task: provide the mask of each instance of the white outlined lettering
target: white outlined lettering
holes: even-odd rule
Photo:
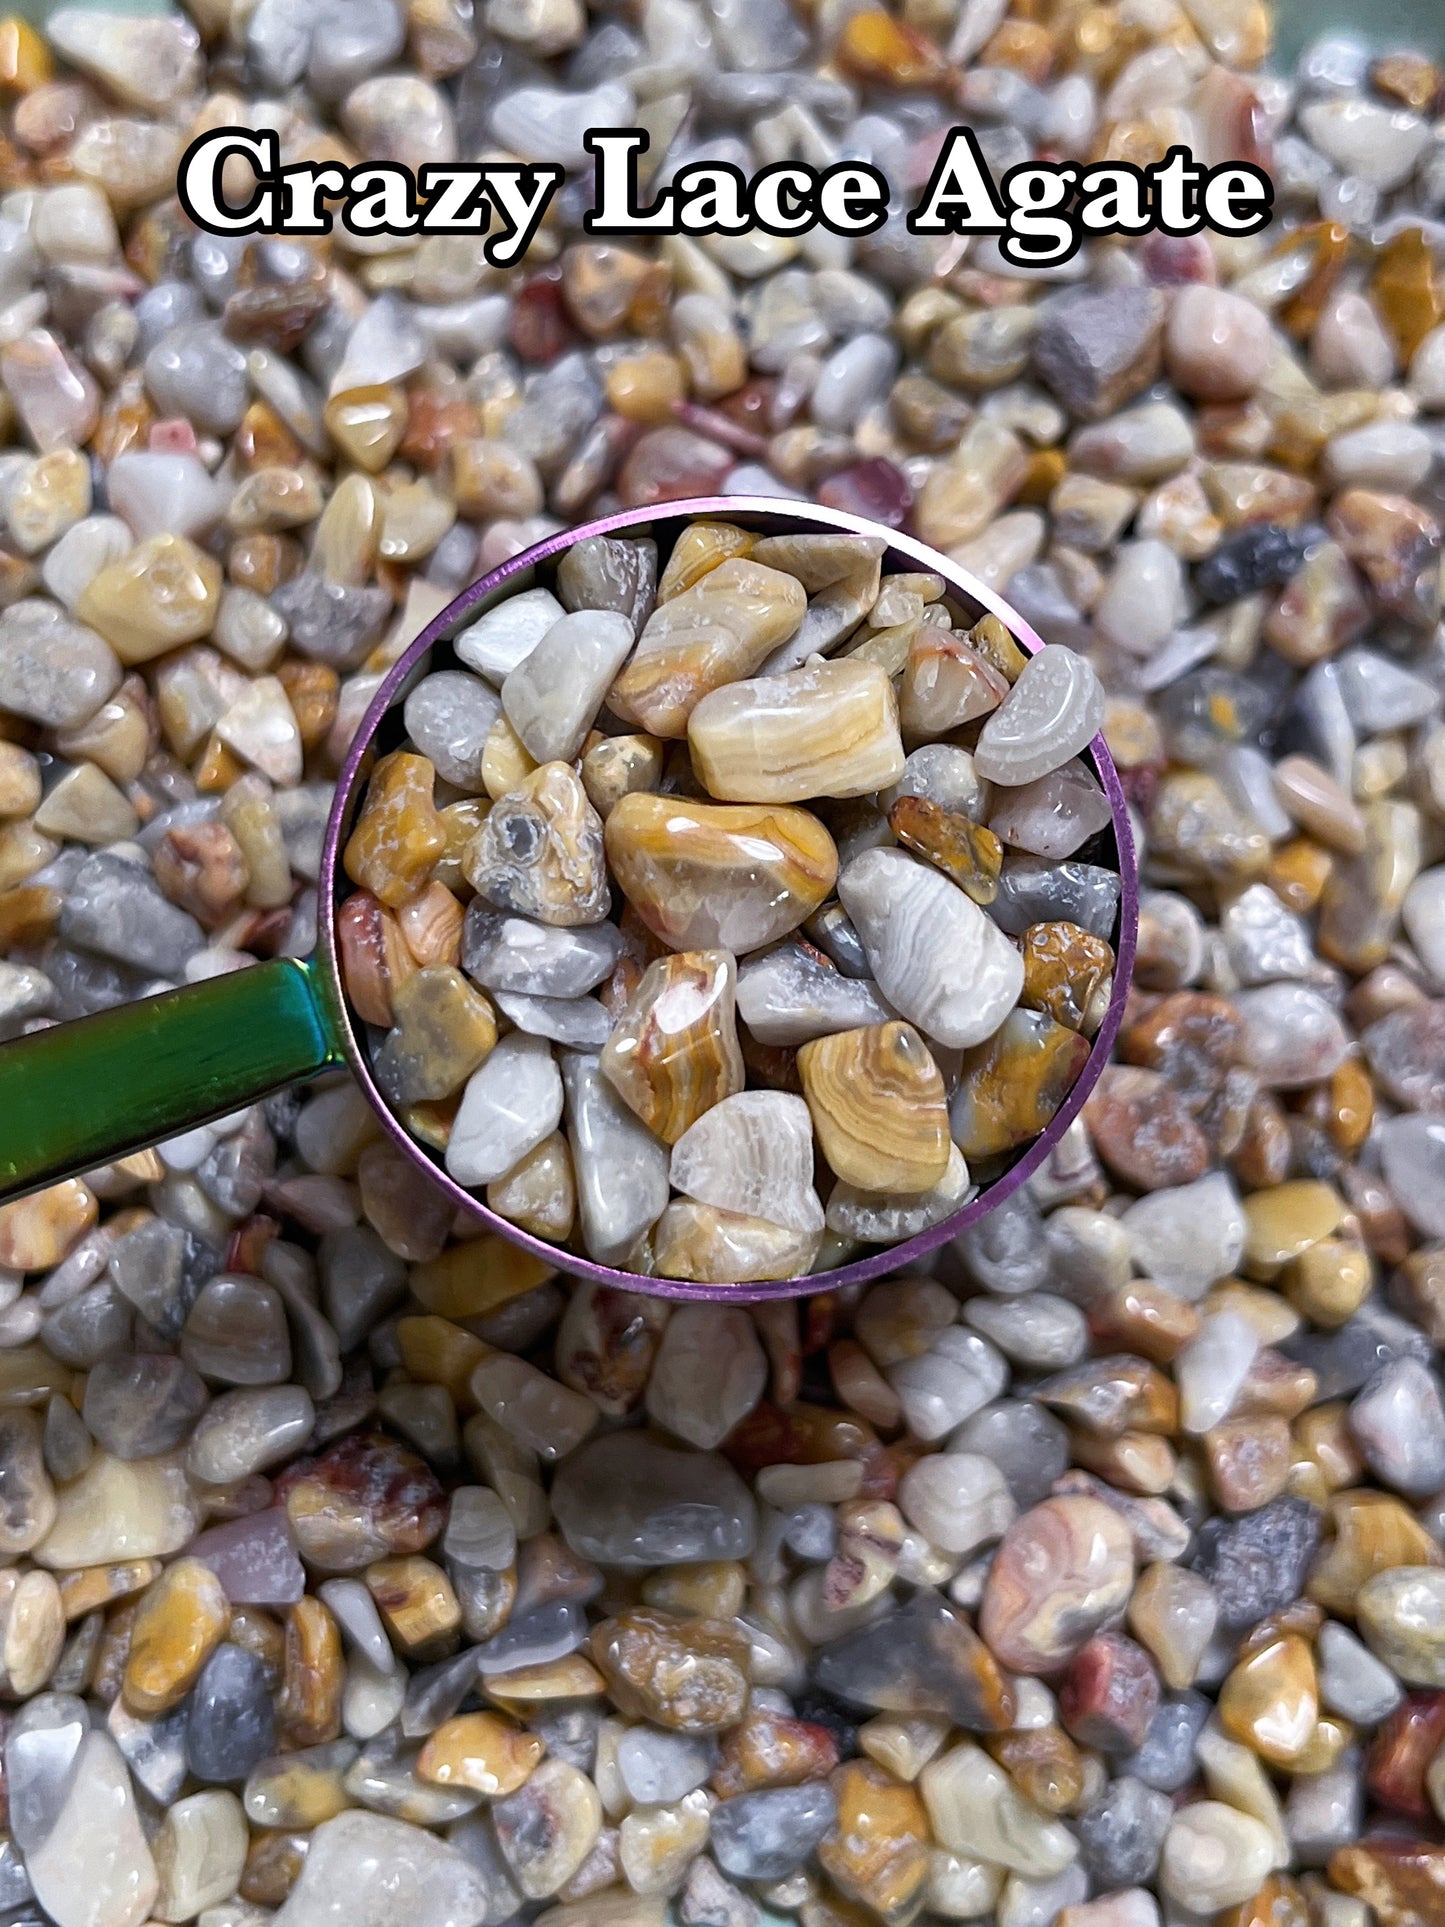
[[[1271,183],[1261,169],[1242,163],[1224,163],[1210,169],[1203,196],[1206,223],[1218,231],[1235,235],[1247,235],[1257,232],[1268,223],[1273,196]]]
[[[211,130],[187,147],[178,172],[177,196],[195,226],[217,234],[330,234],[334,220],[357,237],[471,233],[488,236],[482,250],[490,266],[509,268],[526,255],[567,172],[561,164],[508,160],[424,165],[416,172],[392,162],[280,164],[279,137],[272,131],[230,127]],[[1181,144],[1150,165],[1037,161],[1013,167],[996,183],[973,130],[959,125],[948,130],[927,183],[904,220],[917,236],[996,234],[1001,256],[1015,266],[1045,268],[1069,261],[1087,240],[1155,231],[1178,237],[1208,229],[1233,235],[1254,235],[1272,219],[1273,186],[1262,168],[1231,160],[1206,168]],[[670,183],[648,199],[638,175],[638,158],[649,151],[649,134],[638,128],[596,128],[582,138],[594,164],[594,193],[582,227],[592,235],[737,235],[755,231],[788,238],[818,226],[847,238],[874,233],[890,218],[890,184],[874,165],[842,160],[822,167],[799,160],[773,161],[749,177],[732,162],[696,160],[679,167]],[[247,162],[255,183],[244,205],[227,200],[221,185],[229,162]]]
[[[216,129],[192,142],[182,157],[177,176],[177,196],[188,218],[206,231],[226,235],[281,231],[276,226],[276,181],[279,175],[279,140],[275,132],[232,127]],[[237,209],[223,199],[221,189],[222,175],[226,162],[234,156],[249,160],[258,180],[250,201]]]
[[[825,173],[819,188],[819,217],[821,224],[831,232],[846,236],[871,234],[886,223],[889,197],[888,182],[879,169],[866,162],[831,166]]]
[[[414,178],[409,169],[393,163],[375,163],[352,168],[348,185],[348,199],[342,223],[352,233],[365,236],[410,234],[416,230],[419,221]]]
[[[591,129],[584,135],[583,146],[595,156],[595,192],[593,209],[582,217],[584,229],[591,233],[675,233],[675,195],[665,191],[649,210],[638,206],[634,156],[649,151],[651,138],[645,131],[634,129]]]
[[[955,126],[942,149],[919,206],[907,216],[906,226],[914,234],[1003,233],[1009,224],[993,184],[992,177],[973,130]]]
[[[527,251],[543,219],[551,199],[565,178],[565,169],[554,163],[519,164],[493,163],[479,168],[503,225],[503,233],[484,244],[483,255],[492,266],[505,267],[512,265]]]
[[[348,182],[347,170],[337,162],[317,165],[299,164],[282,169],[282,183],[285,212],[281,231],[287,234],[325,234],[331,231],[331,214],[317,203],[322,197],[336,198],[345,193]]]

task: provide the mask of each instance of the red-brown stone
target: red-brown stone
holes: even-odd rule
[[[1144,1648],[1122,1634],[1106,1632],[1095,1635],[1072,1660],[1059,1693],[1060,1714],[1067,1731],[1078,1743],[1109,1753],[1130,1752],[1141,1745],[1159,1704],[1160,1682]]]
[[[1379,1727],[1366,1758],[1365,1779],[1370,1796],[1380,1805],[1416,1820],[1432,1819],[1434,1809],[1425,1785],[1425,1774],[1436,1753],[1445,1745],[1445,1692],[1418,1692],[1409,1694]]]

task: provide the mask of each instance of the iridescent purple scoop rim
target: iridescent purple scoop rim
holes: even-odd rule
[[[1101,734],[1088,752],[1109,801],[1121,880],[1118,939],[1111,1000],[1078,1080],[1046,1129],[1004,1173],[952,1216],[903,1242],[874,1248],[845,1264],[796,1278],[760,1283],[696,1283],[646,1276],[611,1267],[530,1234],[501,1217],[456,1182],[392,1112],[374,1079],[364,1038],[358,1032],[342,988],[336,930],[339,890],[348,890],[339,858],[376,734],[430,649],[447,642],[511,581],[588,537],[614,535],[654,525],[706,517],[768,524],[770,533],[836,532],[885,538],[892,554],[884,561],[941,575],[954,593],[999,617],[1030,654],[1043,647],[1042,640],[999,595],[920,540],[854,515],[787,498],[739,497],[689,499],[624,510],[549,536],[472,583],[420,633],[387,674],[363,716],[341,769],[328,821],[319,875],[320,949],[334,994],[337,1022],[351,1071],[397,1147],[444,1190],[456,1208],[478,1224],[571,1276],[600,1285],[678,1300],[760,1302],[836,1291],[906,1269],[988,1215],[1038,1172],[1077,1118],[1111,1053],[1124,1013],[1134,964],[1138,911],[1137,860],[1125,795]]]

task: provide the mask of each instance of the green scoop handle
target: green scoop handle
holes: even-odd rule
[[[39,1031],[0,1046],[0,1198],[13,1198],[93,1168],[242,1108],[344,1059],[329,984],[315,961],[280,958]]]

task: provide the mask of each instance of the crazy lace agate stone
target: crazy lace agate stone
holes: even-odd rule
[[[721,562],[687,589],[666,599],[648,620],[630,662],[609,693],[609,705],[616,714],[659,737],[684,737],[688,732],[688,719],[700,700],[712,690],[754,673],[775,647],[798,629],[808,605],[804,585],[794,576],[739,557]]]
[[[716,518],[681,527],[669,544],[618,534],[567,549],[549,578],[493,605],[406,697],[407,744],[384,760],[358,811],[347,860],[366,893],[344,907],[348,988],[361,1015],[383,1032],[374,1056],[380,1086],[451,1174],[519,1226],[614,1265],[705,1284],[783,1279],[936,1226],[972,1194],[971,1160],[993,1175],[1046,1127],[1080,1075],[1112,981],[1115,872],[1064,861],[1099,837],[1109,806],[1079,753],[1098,732],[1104,693],[1087,661],[1054,645],[1031,662],[992,615],[961,630],[935,576],[883,573],[880,544],[826,533],[766,537]],[[1073,921],[1078,871],[1098,880],[1091,929]]]

